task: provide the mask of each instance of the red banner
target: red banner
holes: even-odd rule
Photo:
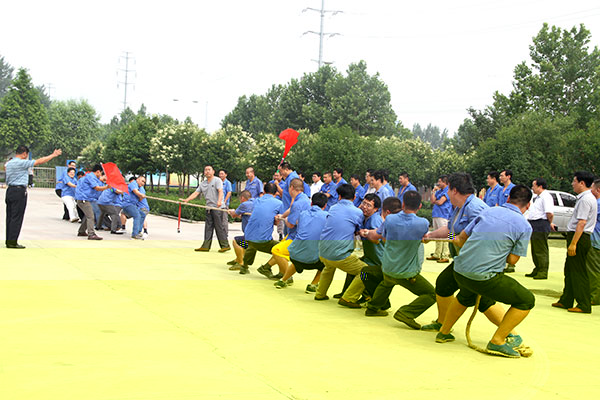
[[[298,132],[292,129],[288,128],[283,131],[279,134],[279,138],[285,141],[285,148],[283,156],[282,160],[283,159],[286,159],[285,158],[292,147],[293,146],[298,142],[298,138],[299,134]]]
[[[107,184],[111,187],[115,189],[119,190],[125,193],[129,193],[127,184],[117,165],[111,162],[112,163],[105,163],[101,165],[105,173],[107,180]]]

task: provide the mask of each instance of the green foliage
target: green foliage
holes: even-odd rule
[[[413,126],[412,133],[415,138],[420,138],[422,141],[430,143],[431,147],[435,149],[442,147],[442,145],[448,138],[448,130],[440,131],[439,127],[429,124],[425,129],[421,128],[420,124],[414,124]]]
[[[5,61],[4,57],[0,57],[0,100],[7,94],[10,86],[13,79],[13,75],[14,69],[9,63]]]
[[[371,77],[367,72],[367,65],[363,60],[356,64],[351,64],[348,68],[346,77],[338,75],[328,82],[326,88],[326,93],[331,102],[331,108],[327,114],[326,120],[329,125],[348,126],[356,133],[362,136],[390,136],[396,134],[396,121],[397,117],[390,104],[391,97],[388,89],[384,82],[379,79],[379,73]]]
[[[396,115],[390,105],[390,94],[386,86],[380,79],[378,73],[372,76],[367,73],[367,66],[363,60],[357,64],[351,64],[347,71],[347,76],[343,76],[330,66],[324,66],[314,73],[306,74],[299,80],[293,79],[286,85],[273,85],[265,95],[242,96],[238,100],[238,105],[222,120],[222,126],[238,125],[255,137],[260,133],[278,133],[286,128],[303,129],[315,133],[325,125],[348,126],[356,133],[362,136],[388,136],[398,134],[401,126],[396,123]]]
[[[106,162],[104,159],[105,146],[99,141],[93,141],[84,148],[82,149],[81,153],[77,158],[77,164],[84,167],[84,168],[91,169],[94,165]]]
[[[142,114],[138,114],[133,117],[130,122],[126,124],[114,132],[107,138],[104,156],[106,162],[115,162],[119,167],[123,173],[132,173],[137,175],[149,172],[155,172],[157,169],[152,161],[150,151],[151,140],[156,134],[159,128],[159,119],[156,115],[151,117]]]
[[[32,83],[31,78],[25,69],[20,68],[8,92],[2,99],[0,105],[0,148],[6,154],[22,144],[30,146],[34,153],[43,148],[50,138],[50,130],[48,116],[45,109],[41,104],[38,92]]]
[[[271,180],[273,175],[276,171],[284,151],[284,142],[276,136],[272,134],[258,133],[255,138],[255,145],[249,156],[249,165],[253,166],[256,174],[262,181],[267,182]]]
[[[50,106],[49,110],[49,114],[51,134],[49,141],[44,150],[44,153],[50,153],[53,149],[58,148],[62,149],[63,155],[58,159],[61,161],[77,158],[85,147],[98,137],[100,132],[99,117],[93,107],[86,100],[69,100],[67,101],[53,101]]]

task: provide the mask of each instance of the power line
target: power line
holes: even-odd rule
[[[129,85],[133,85],[129,78],[129,73],[136,71],[129,68],[131,58],[134,65],[136,60],[132,57],[132,53],[126,51],[123,56],[119,56],[119,64],[123,58],[125,61],[125,68],[117,70],[124,73],[124,81],[119,81],[117,87],[119,87],[119,85],[123,85],[124,89],[123,108],[123,112],[127,107],[127,90]],[[116,73],[119,75],[119,72]]]
[[[309,7],[302,10],[302,12],[309,11],[314,11],[320,13],[320,28],[319,32],[314,31],[310,30],[303,33],[304,35],[309,33],[319,35],[319,55],[318,60],[311,60],[317,62],[319,69],[323,64],[323,40],[325,36],[330,37],[341,35],[338,33],[328,33],[324,32],[324,18],[326,13],[330,13],[332,16],[344,12],[339,10],[325,10],[325,0],[322,0],[321,9],[317,9]],[[325,64],[331,64],[331,62],[325,62]]]

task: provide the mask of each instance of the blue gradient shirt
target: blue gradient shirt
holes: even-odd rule
[[[309,264],[316,263],[319,259],[319,246],[321,234],[326,223],[326,220],[329,214],[314,204],[310,209],[301,212],[298,220],[296,236],[288,248],[289,253],[291,258],[298,261]]]
[[[290,208],[290,212],[287,218],[288,223],[295,225],[293,228],[289,228],[288,233],[287,239],[295,239],[297,232],[297,227],[298,219],[301,213],[302,212],[311,208],[311,203],[308,197],[305,193],[299,193],[295,198],[293,203]]]
[[[246,240],[257,242],[266,242],[272,240],[273,228],[275,220],[275,216],[284,212],[282,202],[269,194],[266,194],[261,197],[254,200],[254,207],[246,228],[244,232]]]
[[[401,212],[387,216],[381,228],[381,233],[385,241],[385,247],[382,262],[382,269],[383,273],[397,279],[406,279],[414,277],[420,273],[423,260],[423,247],[421,241],[423,237],[429,230],[429,223],[427,219],[417,216],[413,213],[408,213]]]
[[[522,257],[527,256],[527,249],[532,229],[529,223],[515,205],[508,203],[502,206],[485,209],[472,221],[465,227],[464,231],[469,237],[462,248],[459,255],[454,259],[454,271],[470,279],[480,281],[488,280],[504,270],[508,255],[512,254]]]
[[[350,256],[354,249],[354,236],[356,231],[359,230],[364,218],[362,211],[355,207],[351,201],[346,199],[340,201],[331,208],[325,226],[321,235],[319,246],[319,256],[325,259],[335,261],[342,260]]]
[[[6,184],[9,186],[28,186],[29,173],[28,172],[29,168],[33,168],[36,160],[26,160],[15,157],[9,161],[5,164],[6,178]]]

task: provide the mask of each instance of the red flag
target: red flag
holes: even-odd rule
[[[299,134],[298,132],[292,129],[288,128],[283,131],[279,134],[279,138],[285,141],[286,142],[285,147],[285,148],[282,160],[286,157],[291,148],[298,142],[298,138]]]
[[[119,169],[116,164],[111,162],[107,163],[101,164],[106,176],[107,180],[107,184],[111,187],[121,191],[125,193],[129,193],[128,186],[123,177]]]

